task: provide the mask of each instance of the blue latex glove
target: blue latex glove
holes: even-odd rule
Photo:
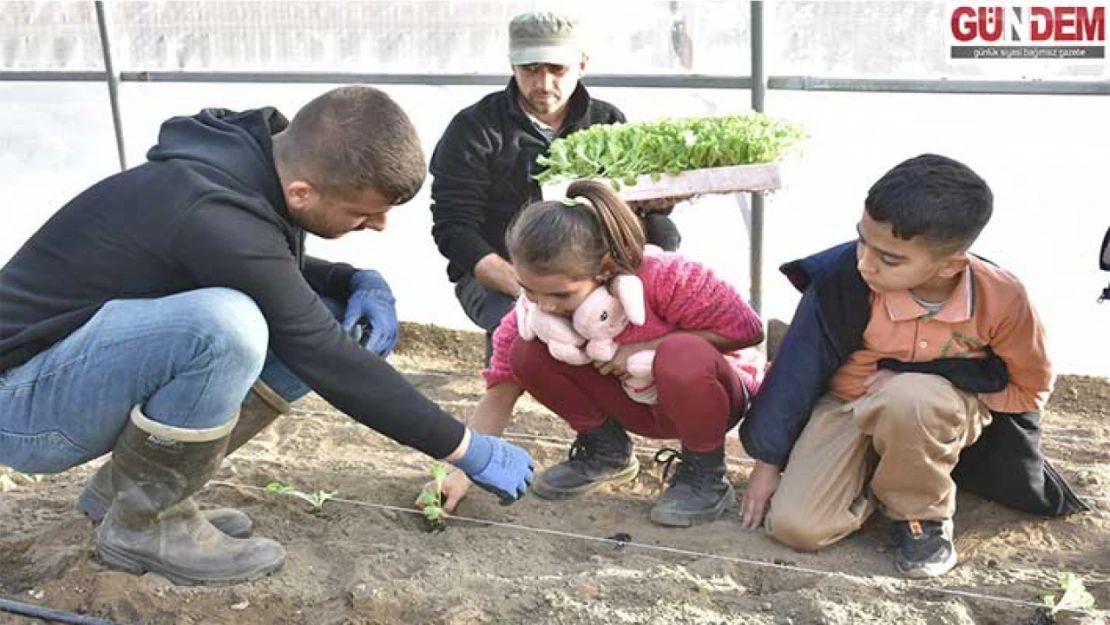
[[[392,352],[398,340],[398,323],[395,306],[395,300],[389,286],[381,275],[375,270],[361,270],[352,275],[351,282],[351,294],[347,302],[342,325],[343,329],[358,342],[384,358]]]
[[[467,474],[474,483],[500,497],[503,504],[509,504],[523,496],[534,477],[532,460],[528,452],[498,437],[480,434],[471,430],[470,444],[465,454],[452,464]]]

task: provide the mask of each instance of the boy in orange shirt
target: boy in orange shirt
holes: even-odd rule
[[[757,462],[745,494],[742,515],[747,528],[763,523],[770,537],[800,550],[818,550],[858,530],[878,505],[894,522],[899,541],[896,566],[906,577],[933,577],[949,571],[958,561],[952,538],[957,483],[973,492],[1026,511],[1057,516],[1086,508],[1040,454],[1038,421],[1054,380],[1045,349],[1044,330],[1020,282],[1014,276],[967,252],[991,217],[993,200],[989,186],[967,166],[946,157],[927,154],[905,161],[886,173],[870,190],[857,228],[859,239],[782,268],[804,295],[773,365],[741,429],[745,449]]]

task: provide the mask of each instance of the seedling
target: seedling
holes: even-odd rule
[[[757,113],[737,115],[676,119],[608,125],[595,125],[552,142],[547,155],[538,156],[537,163],[547,168],[534,178],[542,185],[576,178],[608,178],[617,190],[623,185],[634,185],[638,175],[650,174],[653,180],[662,174],[676,174],[682,171],[727,166],[775,162],[793,151],[806,135],[802,126]]]
[[[314,513],[321,512],[325,502],[335,498],[338,492],[328,492],[321,490],[311,493],[307,493],[297,489],[292,485],[280,483],[275,481],[268,484],[265,488],[267,491],[282,495],[287,495],[299,498],[309,503],[313,508]]]
[[[1082,580],[1078,575],[1069,572],[1061,574],[1060,581],[1060,586],[1062,593],[1058,599],[1051,595],[1044,595],[1043,600],[1050,617],[1061,611],[1069,610],[1084,610],[1093,608],[1095,604],[1094,596],[1086,591]]]
[[[429,531],[443,531],[446,527],[446,513],[443,508],[442,489],[447,473],[445,465],[439,462],[433,462],[430,469],[434,484],[434,488],[425,487],[420,496],[419,500]]]

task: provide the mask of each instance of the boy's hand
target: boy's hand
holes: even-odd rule
[[[453,512],[462,499],[464,499],[469,489],[471,482],[464,472],[460,470],[454,470],[443,481],[441,493],[443,497],[443,509],[449,513]],[[425,486],[425,490],[431,491],[435,489],[436,485],[434,480],[430,480]],[[421,497],[418,496],[416,502],[417,507],[422,507]]]
[[[893,377],[898,373],[887,369],[879,369],[864,380],[866,394],[870,395],[877,392]]]
[[[769,501],[776,490],[781,478],[779,467],[758,460],[750,475],[748,484],[743,497],[741,508],[741,516],[743,529],[756,529],[761,526]]]

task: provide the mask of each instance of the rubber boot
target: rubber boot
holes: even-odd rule
[[[239,420],[230,436],[226,454],[231,454],[271,424],[279,417],[289,413],[291,409],[291,404],[269,387],[266,383],[259,379],[252,386],[250,391],[241,406]]]
[[[673,461],[677,459],[680,463],[671,476],[668,489],[657,499],[650,513],[651,521],[661,525],[684,527],[715,521],[734,500],[734,491],[727,478],[724,447],[708,452],[695,452],[684,450],[680,453],[666,447],[656,454],[656,461],[664,464],[664,476],[668,472]]]
[[[76,508],[94,523],[101,522],[110,507],[115,490],[112,483],[113,463],[110,459],[93,476],[85,486],[76,503]],[[229,536],[237,538],[248,538],[252,531],[252,522],[249,516],[238,510],[231,508],[221,508],[202,512],[206,519],[219,530]]]
[[[568,454],[568,460],[553,466],[540,475],[531,486],[531,492],[542,499],[557,500],[568,499],[581,496],[594,491],[604,485],[629,482],[635,479],[639,470],[639,464],[633,452],[633,444],[623,427],[611,418],[594,430],[579,433]]]
[[[115,489],[113,502],[98,529],[95,541],[95,554],[105,565],[137,574],[153,572],[181,585],[219,585],[249,581],[277,571],[284,563],[285,549],[277,542],[262,538],[238,539],[225,535],[204,518],[190,498],[213,476],[226,452],[228,438],[236,422],[204,430],[191,430],[169,426],[152,421],[136,406],[113,452],[111,481]]]
[[[259,379],[252,387],[241,406],[239,420],[231,434],[226,455],[236,450],[268,426],[278,417],[290,412],[290,404]],[[107,513],[114,491],[112,483],[112,461],[110,460],[97,471],[86,485],[76,503],[76,509],[95,523],[99,523]],[[215,527],[227,535],[238,538],[245,538],[251,536],[252,526],[251,519],[241,511],[229,507],[201,512]]]

